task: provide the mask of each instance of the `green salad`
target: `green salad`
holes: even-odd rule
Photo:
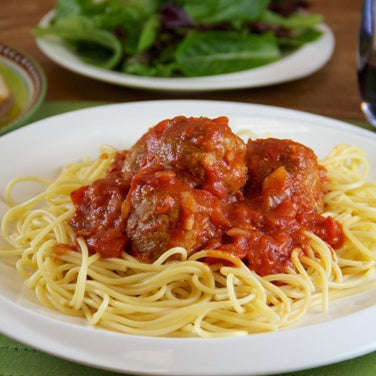
[[[308,13],[309,3],[304,0],[177,0],[173,1],[161,0],[57,0],[53,18],[48,27],[36,28],[32,31],[38,37],[52,35],[62,38],[84,62],[100,67],[135,75],[163,77],[191,77],[221,74],[244,70],[274,62],[303,45],[319,38],[322,33],[315,27],[322,22],[322,15]]]

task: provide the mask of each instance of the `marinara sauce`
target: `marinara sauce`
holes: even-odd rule
[[[324,217],[323,184],[327,179],[325,171],[318,163],[316,155],[310,148],[290,140],[269,139],[249,140],[246,144],[231,131],[224,116],[216,119],[200,118],[179,117],[163,121],[152,128],[129,150],[117,153],[114,161],[105,177],[75,191],[70,195],[77,210],[69,222],[76,234],[86,239],[90,252],[98,252],[104,257],[119,257],[124,251],[132,254],[144,262],[152,262],[168,249],[175,246],[185,247],[190,254],[203,249],[217,249],[228,252],[239,258],[258,274],[263,275],[279,273],[292,266],[291,253],[297,247],[304,253],[310,242],[305,232],[313,232],[335,250],[343,244],[344,237],[341,225],[330,217]],[[162,150],[163,159],[157,150]]]

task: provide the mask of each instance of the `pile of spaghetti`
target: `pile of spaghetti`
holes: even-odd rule
[[[88,159],[64,166],[54,181],[24,176],[8,183],[5,199],[10,208],[2,219],[0,257],[12,258],[27,287],[34,290],[39,301],[46,306],[72,316],[83,317],[92,325],[134,335],[184,337],[190,336],[213,337],[234,336],[276,330],[296,323],[311,307],[318,306],[325,311],[329,301],[375,288],[376,235],[376,184],[368,181],[368,162],[362,149],[341,144],[319,163],[312,150],[294,141],[269,138],[244,141],[229,129],[227,118],[188,118],[181,116],[160,122],[146,133],[128,150],[118,150],[104,145],[97,160]],[[22,203],[14,203],[12,193],[15,185],[32,181],[45,185],[43,192]]]

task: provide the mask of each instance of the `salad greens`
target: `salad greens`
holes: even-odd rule
[[[34,29],[34,34],[38,37],[52,35],[64,39],[74,51],[86,62],[100,67],[137,75],[163,77],[186,76],[192,77],[228,73],[257,67],[277,60],[295,49],[320,37],[321,32],[314,27],[323,21],[321,15],[307,13],[306,9],[309,4],[303,0],[120,0],[57,0],[53,19],[48,27]]]

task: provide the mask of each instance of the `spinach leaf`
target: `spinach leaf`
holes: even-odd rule
[[[138,52],[144,51],[153,45],[157,37],[160,26],[160,20],[158,16],[156,15],[152,15],[146,22],[143,27],[142,31],[139,37],[137,51]]]
[[[263,11],[265,10],[270,0],[208,0],[204,1],[200,0],[190,0],[185,2],[183,7],[187,13],[194,21],[205,24],[210,24],[228,21],[252,21],[258,19]]]
[[[319,30],[318,30],[312,28],[308,28],[310,29],[305,29],[300,32],[293,35],[289,38],[278,38],[278,42],[280,47],[284,49],[290,49],[294,50],[299,47],[300,47],[305,44],[308,43],[312,42],[318,39],[322,34],[323,33]]]
[[[288,17],[284,17],[276,13],[267,10],[261,15],[260,21],[266,23],[266,24],[282,26],[288,29],[308,28],[313,27],[321,23],[323,20],[322,16],[318,14],[305,14],[295,13]]]
[[[90,17],[94,15],[103,13],[107,5],[107,1],[102,1],[98,2],[94,0],[57,0],[55,8],[55,18],[58,19],[67,17],[81,15],[79,16],[85,15]]]
[[[76,46],[86,44],[88,45],[95,44],[98,51],[97,55],[93,54],[93,48],[86,48],[86,54],[81,53],[84,51],[77,50],[84,61],[104,68],[111,69],[116,67],[122,56],[122,48],[121,44],[113,34],[105,30],[97,29],[93,24],[92,20],[82,16],[71,16],[66,18],[58,19],[52,26],[45,28],[38,28],[34,29],[34,34],[37,36],[52,35],[60,37],[76,45]]]
[[[58,0],[56,1],[55,10],[55,16],[57,19],[71,16],[75,15],[79,15],[82,13],[82,9],[83,1],[85,4],[88,0]]]
[[[141,25],[152,15],[158,12],[159,4],[159,0],[107,0],[105,3],[106,5],[103,12],[93,17],[95,23],[97,27],[111,30],[117,26],[121,26],[127,30],[135,28],[140,29]]]
[[[126,55],[130,56],[134,55],[138,53],[140,35],[140,31],[138,28],[134,27],[135,28],[127,29],[126,31],[126,35],[122,38],[122,42],[123,50],[124,51]]]
[[[276,60],[281,56],[275,36],[271,33],[266,33],[262,35],[249,35],[232,32],[218,31],[212,31],[210,32],[200,32],[194,33],[188,36],[182,41],[178,47],[175,55],[176,61],[181,71],[187,76],[200,76],[226,73],[248,69],[272,62]]]

